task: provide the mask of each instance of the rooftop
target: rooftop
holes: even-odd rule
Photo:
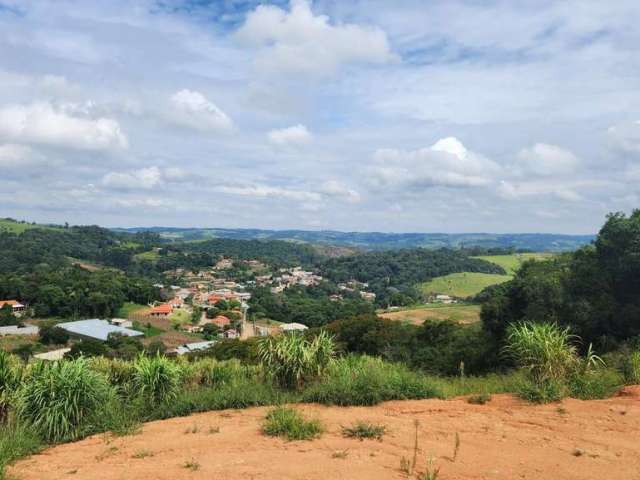
[[[110,333],[119,333],[125,336],[129,336],[134,337],[143,335],[143,333],[138,331],[110,324],[109,321],[97,319],[90,319],[71,322],[67,322],[58,324],[57,327],[64,329],[70,333],[99,340],[106,341]]]

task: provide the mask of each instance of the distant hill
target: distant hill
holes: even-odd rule
[[[199,228],[149,227],[143,228],[115,229],[119,231],[137,232],[146,231],[157,233],[164,238],[178,241],[201,240],[215,238],[280,240],[347,247],[359,248],[367,250],[383,250],[421,247],[434,249],[443,247],[454,248],[470,247],[501,248],[540,252],[544,251],[557,252],[574,250],[594,240],[594,235],[571,235],[535,233],[517,234],[467,233],[459,234],[433,233],[395,233],[286,230]]]
[[[58,226],[41,224],[31,223],[24,221],[20,221],[9,218],[0,218],[0,231],[5,231],[18,234],[22,233],[27,230],[38,228],[39,229],[59,229],[62,228]]]

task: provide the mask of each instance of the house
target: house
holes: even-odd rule
[[[440,295],[436,295],[436,302],[447,304],[455,303],[455,300],[451,297],[449,295],[439,294]]]
[[[220,328],[223,328],[231,324],[231,320],[228,317],[221,315],[220,315],[214,318],[209,322],[216,325]]]
[[[203,327],[199,325],[185,324],[180,327],[181,330],[188,333],[200,333],[203,331]]]
[[[172,309],[171,305],[167,304],[162,304],[157,306],[153,307],[149,314],[149,315],[159,317],[165,317],[171,314],[173,309]]]
[[[182,345],[176,348],[173,352],[177,355],[183,355],[187,354],[206,350],[212,347],[217,342],[213,341],[204,341],[202,342],[198,342],[187,344]]]
[[[240,335],[238,331],[234,329],[228,329],[230,330],[226,330],[223,334],[224,338],[231,339],[235,339],[240,337]]]
[[[0,300],[0,309],[1,309],[6,305],[12,306],[11,307],[14,314],[20,313],[24,311],[26,307],[22,304],[15,300]]]
[[[376,297],[376,294],[372,292],[369,292],[359,291],[361,298],[367,301],[375,301]]]
[[[132,328],[133,324],[133,322],[127,319],[115,318],[114,318],[110,320],[110,324],[117,326],[125,328]]]
[[[13,335],[19,335],[23,336],[36,335],[40,332],[38,326],[28,325],[20,326],[12,325],[10,326],[6,326],[0,327],[0,336]]]
[[[50,361],[56,361],[64,359],[65,354],[72,350],[69,348],[63,348],[38,354],[33,355],[35,359]]]
[[[279,327],[282,332],[288,332],[303,331],[308,329],[309,328],[305,325],[298,323],[292,322],[294,323],[285,323],[280,325]]]
[[[168,301],[167,304],[171,306],[173,310],[174,309],[181,309],[184,304],[184,300],[180,297],[178,296]]]
[[[57,324],[56,326],[65,330],[70,334],[76,337],[106,341],[111,333],[118,333],[127,336],[133,337],[144,336],[143,332],[138,331],[110,324],[107,320],[91,319],[61,323]]]

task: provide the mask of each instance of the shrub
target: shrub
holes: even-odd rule
[[[285,334],[263,339],[258,346],[259,357],[265,369],[270,372],[281,386],[287,388],[298,388],[306,381],[317,378],[323,374],[334,354],[335,349],[332,337],[323,331],[310,341],[300,334]]]
[[[411,371],[404,365],[385,362],[381,359],[364,356],[350,356],[333,361],[328,368],[326,378],[321,382],[317,382],[306,389],[303,393],[304,401],[335,405],[374,405],[386,400],[403,399],[413,399],[441,397],[441,393],[428,378]]]
[[[567,395],[567,390],[565,386],[562,382],[551,380],[547,380],[540,383],[533,382],[529,380],[524,380],[517,386],[517,394],[522,398],[533,403],[547,403],[561,400],[563,398]]]
[[[65,361],[50,363],[37,363],[29,372],[26,380],[18,392],[18,417],[39,431],[45,440],[56,442],[61,440],[74,439],[81,435],[89,419],[109,401],[112,391],[105,378],[91,369],[83,358],[73,361]]]
[[[180,366],[175,362],[165,357],[158,355],[154,357],[150,357],[140,354],[137,358],[134,363],[133,385],[136,392],[142,397],[154,405],[174,399],[177,397],[181,381],[182,374]]]
[[[570,334],[568,328],[562,329],[555,324],[545,323],[526,323],[512,324],[507,331],[507,345],[504,351],[516,361],[518,365],[526,370],[533,382],[541,385],[547,382],[558,382],[564,380],[568,374],[575,366],[577,359],[577,348],[571,343],[578,338]]]
[[[319,437],[324,430],[322,424],[317,420],[306,420],[296,409],[285,407],[277,407],[269,412],[266,417],[263,426],[263,431],[266,435],[283,437],[290,441],[295,440],[309,440]]]
[[[191,375],[191,382],[206,386],[217,386],[230,383],[241,378],[245,378],[250,375],[250,369],[242,365],[238,360],[234,359],[226,361],[220,361],[210,358],[203,358],[195,362],[190,366],[192,370]]]
[[[622,365],[622,373],[626,384],[640,384],[640,351],[633,351],[626,357]]]
[[[5,467],[13,461],[26,455],[36,452],[41,448],[42,444],[41,440],[35,430],[25,425],[19,425],[14,423],[0,427],[0,479],[4,479]]]
[[[482,405],[483,405],[490,401],[492,397],[489,393],[482,393],[478,394],[472,395],[467,398],[467,402],[471,404]]]
[[[23,373],[23,364],[18,358],[0,349],[0,422],[4,422],[8,415],[9,410],[13,403],[15,391],[20,384]]]
[[[358,421],[350,427],[343,427],[342,432],[345,437],[353,438],[357,438],[361,440],[368,439],[372,439],[381,440],[386,431],[386,427],[383,425],[378,425],[363,421]]]
[[[611,396],[620,389],[624,382],[623,377],[617,372],[611,369],[599,368],[573,374],[569,382],[569,389],[571,397],[585,400],[594,399],[603,399]]]
[[[134,365],[132,362],[119,359],[110,359],[103,357],[93,357],[87,360],[91,368],[105,376],[110,384],[116,388],[118,392],[124,394],[129,393],[133,382],[135,371]]]

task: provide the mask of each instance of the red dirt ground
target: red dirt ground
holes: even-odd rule
[[[640,480],[640,387],[633,387],[608,400],[586,402],[572,399],[544,406],[530,406],[507,395],[496,395],[486,405],[471,405],[463,399],[389,402],[378,406],[345,408],[302,405],[297,406],[306,416],[319,418],[328,429],[318,440],[289,442],[263,435],[260,430],[267,408],[213,412],[145,424],[141,433],[124,437],[98,435],[79,442],[57,446],[19,462],[9,469],[9,474],[21,480],[75,479],[90,480],[158,480],[205,479],[326,480],[339,479],[360,480],[417,478],[424,470],[428,457],[433,457],[435,466],[440,468],[439,480],[467,479]],[[388,430],[382,441],[349,439],[342,436],[341,427],[360,419],[385,425]],[[400,470],[401,459],[413,457],[415,420],[419,420],[419,440],[417,472],[410,477]],[[452,459],[456,432],[461,440],[457,459]]]

